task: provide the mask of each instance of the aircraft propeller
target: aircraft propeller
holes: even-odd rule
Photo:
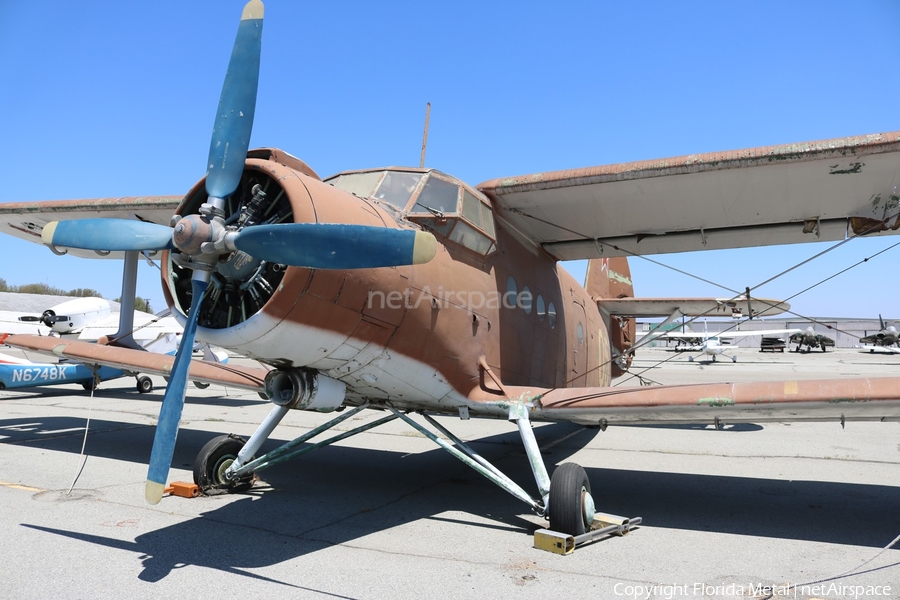
[[[70,317],[63,315],[56,315],[54,311],[48,309],[43,312],[41,316],[25,315],[18,318],[19,321],[24,322],[41,322],[46,326],[52,328],[55,323],[62,321],[68,321]]]
[[[244,7],[220,98],[210,146],[205,186],[208,198],[197,213],[174,219],[173,227],[125,219],[89,219],[53,222],[43,228],[42,237],[46,245],[102,251],[134,251],[176,249],[182,253],[172,259],[180,265],[192,269],[192,296],[182,341],[176,355],[158,420],[145,489],[145,497],[150,504],[157,504],[163,495],[176,440],[200,309],[211,275],[220,257],[239,250],[261,260],[292,266],[329,269],[346,269],[419,264],[429,261],[436,252],[436,239],[428,232],[346,224],[290,223],[251,226],[240,230],[226,226],[224,211],[226,200],[238,187],[243,173],[254,118],[260,63],[263,5],[260,0],[250,0]]]

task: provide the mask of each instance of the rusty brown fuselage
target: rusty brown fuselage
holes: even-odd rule
[[[248,296],[214,327],[201,316],[198,337],[277,367],[314,369],[345,383],[350,402],[380,401],[454,411],[464,404],[478,411],[478,405],[507,398],[502,386],[577,387],[609,385],[609,332],[591,295],[547,254],[519,237],[495,214],[495,244],[486,255],[454,242],[432,229],[439,242],[436,257],[424,265],[352,270],[318,270],[290,267],[270,277],[271,295],[256,302]],[[264,182],[269,197],[286,197],[293,222],[341,223],[402,228],[420,227],[408,215],[372,198],[357,197],[320,180],[298,159],[274,152],[247,160],[243,185]],[[185,293],[190,274],[167,262],[162,274],[167,301],[185,313],[191,299]],[[178,214],[192,213],[205,199],[202,180],[186,195]],[[463,183],[464,190],[486,198]]]

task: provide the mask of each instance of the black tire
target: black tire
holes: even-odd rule
[[[205,382],[193,381],[194,386],[199,389],[204,390],[202,389],[207,389],[210,385],[211,384]]]
[[[549,498],[549,518],[551,530],[575,536],[580,535],[589,530],[591,524],[585,517],[585,493],[589,497],[591,493],[590,482],[584,469],[576,463],[564,463],[554,470],[551,479]],[[590,514],[591,522],[594,516]],[[591,508],[593,503],[591,499]]]
[[[138,392],[142,394],[151,392],[153,389],[153,385],[152,381],[149,377],[145,376],[137,377],[136,384],[136,388]]]
[[[96,381],[97,380],[92,380],[89,382],[85,382],[81,384],[84,390],[87,391],[97,390],[98,389],[98,385]]]
[[[247,491],[251,488],[255,480],[255,476],[250,474],[233,481],[226,480],[223,475],[225,471],[234,461],[246,442],[242,438],[232,435],[227,435],[214,438],[204,445],[196,457],[193,469],[193,475],[194,483],[198,485],[204,493],[214,490],[222,490],[231,493]]]

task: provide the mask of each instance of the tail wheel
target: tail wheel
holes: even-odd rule
[[[550,528],[555,531],[575,536],[580,535],[588,531],[594,518],[595,509],[589,480],[585,471],[581,466],[575,463],[564,463],[554,471],[551,480],[549,499],[549,514]]]
[[[237,458],[238,454],[245,444],[245,440],[232,434],[214,438],[207,443],[200,451],[196,457],[193,469],[193,480],[205,493],[211,490],[223,490],[231,493],[247,491],[251,488],[256,478],[252,473],[235,480],[230,480],[225,477],[225,472]]]

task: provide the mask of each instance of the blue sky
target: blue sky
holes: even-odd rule
[[[267,1],[261,79],[252,146],[278,146],[304,159],[323,177],[346,169],[418,164],[426,101],[432,103],[427,164],[474,184],[500,176],[897,130],[900,86],[896,65],[900,4],[892,0],[852,2],[604,2],[296,2]],[[0,202],[184,193],[204,174],[213,117],[243,1],[217,0],[173,4],[110,2],[17,2],[5,7],[0,26],[0,71],[4,85],[0,100],[0,162],[4,174]],[[791,301],[797,313],[819,316],[900,316],[894,249]],[[46,248],[0,236],[0,276],[12,285],[41,281],[61,288],[94,287],[110,298],[120,294],[119,263],[54,257]],[[825,248],[822,244],[657,256],[653,258],[734,289],[752,286]],[[758,294],[783,299],[899,241],[899,236],[875,240],[857,240],[760,290]],[[727,296],[727,292],[639,260],[631,261],[636,291],[641,296]],[[158,309],[164,306],[157,274],[142,266],[138,291]],[[568,266],[581,278],[582,264]]]

